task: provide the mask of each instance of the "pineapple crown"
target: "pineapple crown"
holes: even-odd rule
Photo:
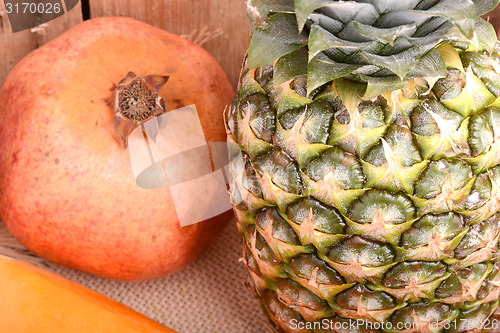
[[[446,76],[446,64],[442,54],[435,48],[446,42],[456,48],[469,51],[494,51],[497,41],[495,29],[479,16],[494,9],[500,0],[359,0],[353,1],[331,0],[247,0],[248,15],[252,24],[252,36],[247,60],[249,68],[255,68],[274,62],[274,83],[280,85],[294,78],[307,76],[307,89],[309,94],[319,87],[335,79],[343,78],[363,84],[365,90],[364,97],[374,97],[386,91],[404,87],[410,79],[420,77],[437,78]]]

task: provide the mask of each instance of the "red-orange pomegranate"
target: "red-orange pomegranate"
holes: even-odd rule
[[[155,74],[169,76],[169,80],[159,91],[167,111],[192,104],[196,105],[207,142],[226,141],[222,116],[223,110],[233,97],[232,89],[222,69],[208,53],[193,42],[129,18],[108,17],[86,21],[74,27],[56,39],[29,54],[11,71],[0,91],[0,218],[19,241],[34,253],[57,263],[104,277],[121,280],[141,280],[157,278],[176,272],[195,259],[219,234],[230,216],[230,212],[190,226],[180,227],[169,189],[151,190],[137,186],[132,172],[128,152],[116,137],[113,130],[115,113],[109,102],[118,83],[131,71],[139,77]]]

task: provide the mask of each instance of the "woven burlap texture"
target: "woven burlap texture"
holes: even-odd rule
[[[241,246],[234,220],[210,248],[193,263],[183,270],[171,276],[159,280],[140,282],[119,282],[101,278],[47,262],[30,254],[17,243],[0,221],[0,253],[28,261],[90,288],[126,305],[147,316],[181,333],[258,333],[269,332],[267,328],[267,320],[251,291],[243,285],[248,279],[248,274],[244,264],[240,262],[241,254]]]

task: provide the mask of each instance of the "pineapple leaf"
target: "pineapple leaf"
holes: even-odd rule
[[[423,13],[419,11],[406,9],[401,11],[391,11],[387,13],[382,15],[377,22],[377,27],[382,28],[390,28],[398,26],[405,25],[414,24],[419,27],[417,31],[421,29],[420,27],[426,23],[429,19],[429,15],[425,15],[425,12]]]
[[[385,13],[389,12],[405,10],[409,8],[414,9],[421,0],[407,0],[403,1],[399,0],[373,0],[371,1],[370,1],[375,7],[379,13]]]
[[[256,68],[262,66],[271,62],[298,49],[307,43],[307,36],[302,34],[298,34],[295,16],[294,14],[278,13],[268,19],[266,28],[256,28],[253,32],[248,55],[248,64],[250,68]]]
[[[299,31],[301,32],[309,16],[317,9],[325,6],[331,3],[331,0],[295,0],[294,2],[297,21]]]
[[[249,17],[253,20],[253,29],[248,58],[249,67],[254,68],[273,62],[279,61],[277,75],[278,83],[306,74],[308,78],[308,92],[338,77],[346,76],[352,80],[359,80],[362,75],[373,77],[383,77],[396,75],[403,81],[418,76],[430,78],[442,77],[444,69],[443,62],[436,52],[429,54],[432,49],[442,42],[452,43],[453,46],[472,51],[493,50],[497,43],[494,28],[482,19],[477,19],[476,13],[483,13],[494,7],[500,0],[365,0],[349,1],[326,0],[248,0]],[[308,64],[305,74],[302,56],[291,64],[292,53],[306,45],[308,46]],[[284,75],[291,68],[298,69]],[[306,53],[304,49],[299,54]]]
[[[313,59],[316,55],[325,50],[330,49],[334,49],[338,48],[344,50],[351,53],[358,52],[362,49],[368,52],[372,52],[378,43],[373,41],[367,42],[353,42],[344,40],[337,37],[318,25],[314,24],[311,28],[309,36],[308,46],[309,48],[309,60]]]
[[[418,46],[413,46],[405,51],[395,54],[387,56],[383,56],[369,53],[363,50],[361,53],[362,58],[364,58],[366,62],[388,69],[398,76],[403,80],[406,76],[416,65],[415,59],[420,59],[424,53],[422,47]]]
[[[346,24],[349,22],[357,21],[365,24],[370,25],[374,24],[380,15],[372,4],[367,2],[357,1],[331,1],[329,5],[325,7],[321,8],[320,12],[330,17],[332,17]]]
[[[309,26],[309,21],[311,26],[315,24],[320,26],[322,27],[331,33],[335,35],[339,34],[340,32],[344,27],[344,23],[333,18],[317,13],[312,13],[308,18],[308,24]]]
[[[293,0],[247,0],[247,9],[248,15],[253,23],[258,23],[263,20],[267,18],[270,13],[282,12],[289,13],[293,13],[294,9]]]
[[[463,73],[465,74],[465,71],[462,62],[458,53],[454,47],[447,43],[443,43],[437,47],[437,51],[439,51],[440,52],[447,67],[455,68],[459,70]]]
[[[353,115],[357,109],[358,106],[361,101],[361,97],[366,89],[366,84],[356,82],[345,79],[339,79],[335,81],[335,88],[338,93],[340,98],[350,115]]]
[[[407,78],[427,77],[431,76],[434,78],[442,78],[446,76],[447,72],[446,65],[442,56],[437,50],[433,49],[424,56],[420,60],[417,64],[414,69],[409,72],[406,77]]]
[[[483,48],[490,52],[494,50],[497,43],[497,37],[496,32],[493,26],[482,18],[478,18],[476,21],[475,31],[477,36],[477,39],[480,45],[480,49]]]
[[[500,0],[472,0],[474,4],[476,13],[477,17],[478,16],[484,15],[492,10],[497,6],[500,1]]]
[[[343,63],[336,62],[332,60],[323,53],[320,53],[309,62],[308,67],[307,87],[308,91],[308,95],[317,88],[337,78],[343,77],[351,73],[358,68],[362,67],[362,65],[351,64]]]
[[[383,77],[375,77],[363,75],[360,75],[361,79],[367,82],[367,87],[365,92],[362,98],[373,98],[385,92],[400,89],[406,86],[409,80],[403,80],[399,77],[395,75]]]
[[[459,28],[464,35],[469,38],[472,38],[474,33],[474,25],[476,14],[472,0],[442,0],[430,8],[420,12],[426,15],[443,17],[447,19]]]
[[[410,43],[417,45],[424,45],[427,47],[433,47],[440,43],[444,41],[448,42],[455,41],[459,41],[464,39],[464,37],[460,30],[451,23],[440,17],[434,17],[429,20],[425,23],[419,26],[414,36],[407,38]]]
[[[299,77],[305,77],[307,74],[307,64],[308,52],[305,47],[301,47],[301,48],[278,59],[274,68],[273,77],[274,84],[278,86],[292,79]]]
[[[393,46],[395,40],[400,37],[405,36],[412,36],[415,32],[417,28],[415,24],[403,25],[391,28],[379,28],[367,25],[357,22],[353,22],[354,27],[360,35],[372,39],[376,39],[384,43],[388,43]]]

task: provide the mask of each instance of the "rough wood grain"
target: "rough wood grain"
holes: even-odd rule
[[[74,25],[82,21],[81,7],[80,3],[66,14],[47,23],[41,25],[33,29],[14,33],[13,34],[5,11],[4,2],[0,0],[0,86],[7,75],[17,62],[30,52],[40,46],[55,38]]]
[[[113,16],[127,16],[132,17],[173,33],[187,37],[202,45],[221,65],[225,71],[234,88],[237,82],[242,63],[249,43],[249,25],[246,13],[246,0],[158,0],[152,1],[114,0],[90,0],[90,17]]]

